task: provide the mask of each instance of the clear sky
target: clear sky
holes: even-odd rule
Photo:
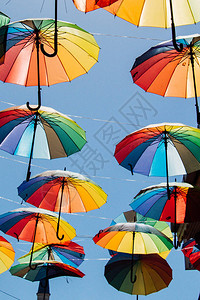
[[[132,175],[126,170],[118,165],[113,155],[116,143],[129,133],[146,125],[163,122],[173,122],[182,123],[196,127],[194,99],[163,98],[157,95],[146,93],[133,83],[129,72],[136,58],[152,46],[162,41],[172,39],[170,30],[151,28],[139,28],[110,14],[103,10],[99,10],[86,14],[78,11],[70,0],[59,0],[58,19],[75,23],[89,32],[93,33],[100,47],[99,61],[88,73],[70,82],[42,88],[42,104],[53,108],[72,117],[86,132],[88,142],[81,152],[64,159],[48,160],[33,160],[32,176],[46,170],[62,169],[65,167],[69,170],[87,175],[104,189],[108,196],[108,202],[97,211],[72,215],[61,215],[77,230],[77,236],[73,241],[85,247],[86,259],[79,269],[87,275],[83,279],[73,278],[57,278],[50,281],[51,300],[63,299],[90,300],[110,299],[114,300],[135,299],[136,297],[118,291],[108,284],[104,276],[104,267],[109,258],[108,251],[94,244],[92,238],[99,230],[109,226],[111,220],[122,212],[130,209],[129,204],[134,196],[144,187],[162,182],[164,178],[150,178],[140,175]],[[199,288],[199,271],[185,271],[182,251],[173,249],[167,259],[173,271],[173,279],[168,288],[148,296],[147,300],[178,300],[198,300]],[[0,193],[1,213],[21,207],[21,200],[17,194],[17,188],[26,177],[27,159],[10,155],[5,152],[0,151],[1,174]],[[54,0],[46,0],[42,8],[43,0],[2,0],[0,10],[9,15],[13,21],[29,18],[46,18],[54,16]],[[38,283],[34,283],[12,276],[8,271],[0,275],[0,299],[18,299],[23,300],[36,298]],[[37,100],[37,88],[29,88],[0,82],[0,105],[1,111],[12,105],[21,105],[29,101],[34,104]],[[1,234],[11,242],[16,252],[16,259],[29,251],[31,244],[23,241],[17,242],[15,238]],[[186,35],[200,32],[200,24],[177,28],[177,35]],[[147,299],[144,295],[138,299]]]

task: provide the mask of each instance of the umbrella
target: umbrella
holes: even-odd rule
[[[8,24],[10,21],[10,17],[9,17],[5,14],[2,12],[0,12],[0,27],[1,27]]]
[[[173,246],[171,239],[157,229],[149,225],[142,224],[136,223],[118,223],[118,224],[108,227],[103,230],[100,230],[98,234],[96,234],[93,240],[96,244],[104,248],[120,252],[132,254],[145,254],[160,253],[171,250]]]
[[[71,266],[76,268],[83,262],[85,255],[83,247],[73,242],[69,241],[67,241],[57,244],[46,244],[48,245],[41,244],[36,244],[34,245],[33,254],[33,258],[32,256],[33,261],[38,260],[53,260],[64,263]],[[27,262],[27,260],[30,260],[31,250],[29,253],[19,258],[18,261],[21,263]]]
[[[67,172],[69,171],[54,170],[56,171],[47,171],[40,174],[30,179],[29,182],[25,181],[19,186],[18,191],[19,196],[27,202],[35,206],[53,211],[59,212],[58,223],[58,229],[61,212],[71,213],[78,212],[86,212],[91,210],[96,209],[106,203],[107,196],[101,188],[96,184],[92,181],[85,177],[77,173]]]
[[[153,124],[145,127],[130,134],[117,144],[115,151],[115,157],[120,165],[131,171],[132,173],[134,172],[149,176],[166,176],[167,182],[168,199],[170,198],[169,183],[169,176],[175,176],[190,173],[200,169],[200,130],[183,124],[173,123],[163,123],[159,124]]]
[[[34,261],[33,264],[35,268],[33,269],[30,268],[29,263],[24,263],[16,265],[10,268],[10,273],[15,276],[21,277],[25,279],[33,282],[34,281],[39,281],[44,279],[46,280],[57,277],[62,276],[63,276],[84,277],[82,276],[86,275],[79,270],[78,269],[63,263],[54,261]]]
[[[197,119],[198,127],[200,124],[200,116],[198,102],[197,98],[200,94],[200,86],[199,82],[200,74],[200,58],[199,54],[200,48],[200,37],[199,33],[194,35],[178,37],[176,42],[183,45],[183,51],[180,53],[174,50],[172,41],[165,41],[151,48],[135,60],[135,62],[131,70],[131,74],[134,82],[146,91],[164,96],[188,98],[191,97],[195,97],[195,103],[197,115]]]
[[[83,12],[88,12],[101,8],[108,6],[119,0],[82,0],[84,1],[77,0],[73,0],[73,2],[77,9]]]
[[[74,121],[67,116],[51,108],[41,106],[40,109],[36,111],[32,111],[27,108],[25,104],[21,106],[14,107],[0,111],[0,149],[15,155],[19,155],[29,157],[29,163],[26,180],[29,180],[30,176],[30,167],[32,158],[40,158],[51,159],[68,156],[82,149],[86,142],[85,131]]]
[[[58,46],[57,53],[54,57],[45,56],[40,49],[42,44],[48,53],[52,53],[53,45],[55,20],[49,19],[37,19],[33,20],[29,19],[11,23],[4,27],[0,28],[0,38],[5,36],[5,28],[7,31],[7,37],[4,63],[0,67],[0,80],[7,82],[28,86],[38,86],[38,106],[33,108],[27,103],[29,109],[38,110],[41,105],[41,90],[40,85],[48,86],[57,83],[70,81],[79,76],[88,72],[89,70],[98,60],[99,48],[94,38],[91,34],[74,24],[61,21],[57,21]]]
[[[196,244],[193,247],[192,251],[189,256],[189,259],[191,263],[194,267],[196,269],[199,271],[200,271],[200,245]]]
[[[154,219],[147,217],[145,217],[138,213],[132,210],[124,212],[117,217],[111,222],[110,226],[114,225],[118,223],[122,223],[129,222],[133,223],[135,222],[140,224],[140,223],[152,226],[154,227],[163,233],[172,240],[173,238],[170,228],[167,223],[162,221],[158,221]],[[161,255],[165,259],[168,255],[170,251],[165,251],[167,252],[159,253],[160,257]],[[111,255],[116,254],[111,250],[109,250]]]
[[[59,241],[56,236],[57,214],[46,210],[35,208],[25,208],[21,209],[16,209],[0,215],[0,230],[7,234],[12,236],[20,240],[24,240],[33,243],[32,248],[30,262],[30,268],[33,255],[34,243],[41,243],[45,244],[58,243]],[[60,221],[60,229],[61,233],[65,236],[65,241],[69,241],[76,236],[76,232],[74,228],[68,223],[62,219]]]
[[[162,1],[158,0],[118,0],[111,5],[104,8],[110,13],[138,26],[145,26],[167,28],[171,27],[172,31],[173,44],[175,48],[178,52],[182,51],[182,46],[179,47],[176,43],[176,37],[175,26],[179,26],[183,25],[194,24],[200,21],[199,4],[198,0],[179,1],[167,0]]]
[[[182,249],[181,250],[186,257],[189,257],[193,249],[193,246],[196,245],[196,242],[194,238],[190,238],[189,240],[185,242],[182,246]]]
[[[184,223],[199,222],[200,220],[199,209],[200,211],[200,204],[199,200],[200,196],[200,190],[197,186],[196,188],[191,185],[186,183],[181,183],[173,182],[169,184],[169,192],[170,196],[168,198],[168,192],[166,183],[162,183],[158,185],[151,186],[141,190],[134,198],[133,202],[129,205],[133,208],[132,209],[144,216],[153,218],[158,220],[175,223],[175,235],[174,247],[177,248],[176,239],[177,226],[176,225],[178,223]]]
[[[158,291],[168,286],[172,279],[172,270],[165,259],[161,258],[158,254],[134,255],[132,260],[132,255],[126,254],[117,254],[109,260],[105,267],[105,272],[104,274],[109,284],[118,290],[130,294],[143,295],[147,295]],[[134,280],[131,279],[134,278]]]
[[[9,269],[13,263],[14,261],[15,256],[15,252],[12,246],[6,239],[1,236],[0,237],[0,273],[2,273]]]

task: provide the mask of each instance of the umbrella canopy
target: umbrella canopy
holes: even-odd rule
[[[29,242],[33,242],[35,234],[35,242],[38,243],[48,244],[55,243],[59,243],[56,234],[57,218],[58,220],[57,214],[46,210],[35,208],[19,208],[0,215],[0,230],[7,234],[12,236],[20,240],[28,241]],[[62,219],[60,221],[60,230],[65,236],[65,241],[68,241],[72,239],[76,236],[76,232],[74,228],[68,223]]]
[[[2,273],[9,269],[13,263],[14,261],[15,256],[15,252],[12,246],[6,239],[1,236],[0,237],[0,273]]]
[[[86,177],[80,174],[66,171],[57,170],[53,170],[44,172],[30,179],[28,182],[24,181],[18,188],[18,193],[21,198],[27,202],[38,207],[47,209],[53,211],[60,211],[68,213],[82,212],[86,212],[100,207],[106,203],[107,196],[101,188],[95,183]]]
[[[9,17],[5,14],[2,12],[0,12],[0,27],[1,27],[8,24],[10,21],[10,17]]]
[[[61,157],[65,157],[81,150],[86,142],[85,131],[74,121],[67,116],[51,108],[41,106],[39,110],[35,111],[29,110],[26,105],[18,106],[0,111],[0,149],[14,155],[29,157],[29,166],[27,174],[27,180],[30,176],[30,167],[32,158],[38,158],[53,159]]]
[[[0,80],[7,82],[28,86],[33,86],[38,85],[37,68],[37,42],[39,45],[43,44],[46,51],[50,53],[54,51],[54,38],[55,20],[51,19],[29,19],[10,23],[7,26],[7,33],[6,52],[4,64],[0,66]],[[58,47],[57,55],[53,57],[49,57],[43,54],[39,46],[39,64],[40,84],[47,86],[61,82],[65,82],[70,81],[79,76],[88,72],[91,67],[98,61],[99,47],[94,38],[91,34],[74,24],[61,21],[57,21]],[[4,33],[4,26],[0,31],[0,38]]]
[[[93,240],[96,244],[104,248],[120,252],[132,254],[132,253],[137,254],[142,254],[161,253],[169,250],[173,248],[173,245],[171,239],[161,232],[155,228],[149,225],[142,224],[136,223],[118,223],[118,224],[108,227],[96,234]]]
[[[200,209],[200,188],[196,187],[186,183],[171,182],[169,185],[170,194],[170,198],[168,200],[167,188],[166,183],[162,183],[158,185],[154,185],[143,189],[135,196],[133,202],[130,204],[131,208],[144,216],[163,221],[175,223],[183,223],[198,222],[200,221],[200,217],[199,213]]]
[[[135,222],[140,224],[141,223],[147,225],[153,226],[154,227],[163,233],[172,240],[173,240],[172,232],[171,232],[170,228],[166,222],[158,221],[157,221],[154,219],[142,216],[142,215],[132,210],[124,212],[117,217],[111,222],[110,226],[114,225],[118,223],[123,223],[127,222],[129,223],[133,223]],[[167,257],[170,251],[168,249],[168,251],[161,253],[158,254],[164,258],[166,258]],[[111,255],[116,254],[111,250],[109,250]]]
[[[80,277],[82,278],[85,274],[83,273],[79,270],[78,269],[63,263],[54,261],[34,261],[33,264],[35,268],[34,270],[30,269],[29,265],[28,263],[24,263],[16,265],[10,268],[10,273],[15,276],[21,277],[27,280],[32,281],[39,281],[44,279],[46,280],[57,277],[62,276],[67,276]]]
[[[85,255],[83,247],[73,242],[69,241],[65,242],[64,242],[57,244],[46,244],[48,245],[40,244],[36,244],[34,245],[33,254],[33,261],[38,260],[54,260],[58,262],[61,262],[76,268],[83,262]],[[29,253],[19,258],[18,261],[21,263],[19,264],[24,263],[30,260],[31,250]]]
[[[181,250],[186,257],[189,257],[191,253],[193,250],[193,246],[196,245],[196,242],[194,238],[190,238],[189,240],[185,242],[182,246],[182,249]]]
[[[101,8],[108,6],[119,0],[73,0],[73,2],[77,9],[83,12],[88,12]]]
[[[200,131],[199,129],[182,124],[174,123],[162,123],[160,124],[152,124],[134,132],[125,137],[122,141],[117,144],[114,155],[120,165],[127,169],[137,173],[149,176],[167,176],[167,181],[169,176],[175,176],[190,173],[200,169]]]
[[[192,251],[189,256],[189,259],[191,263],[194,267],[196,269],[199,271],[200,271],[200,245],[196,244],[195,246],[194,244]]]
[[[188,98],[195,97],[198,125],[200,121],[199,110],[197,99],[200,94],[200,85],[199,81],[200,75],[200,59],[199,55],[200,47],[200,37],[199,33],[194,35],[178,37],[176,42],[183,45],[183,49],[181,53],[178,52],[174,49],[172,41],[163,42],[151,48],[135,60],[135,62],[131,70],[131,74],[134,82],[135,83],[146,91],[152,93],[158,94],[162,96]]]
[[[172,279],[172,269],[165,260],[156,254],[139,255],[135,255],[123,254],[118,254],[111,258],[108,262],[105,267],[105,272],[104,274],[109,284],[118,290],[129,294],[142,295],[147,295],[158,291],[168,286]],[[131,281],[132,274],[135,278],[134,282]]]

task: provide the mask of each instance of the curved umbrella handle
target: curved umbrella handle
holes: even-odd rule
[[[59,235],[59,230],[60,220],[62,205],[62,201],[64,189],[65,179],[63,176],[62,186],[61,195],[60,201],[59,212],[57,227],[57,230],[56,235],[59,240],[63,240],[64,236],[63,234],[60,238]],[[66,169],[67,168],[63,169],[66,170]]]
[[[47,53],[44,49],[44,45],[42,44],[40,44],[40,48],[42,53],[46,56],[48,57],[52,57],[56,56],[58,51],[57,42],[57,0],[55,0],[55,25],[54,40],[54,52],[52,53]]]
[[[64,233],[60,238],[59,233],[59,227],[60,221],[60,217],[59,215],[57,226],[57,230],[56,235],[57,237],[60,241],[64,239]]]
[[[38,106],[33,108],[33,107],[30,106],[29,102],[26,103],[28,109],[32,111],[38,111],[40,109],[41,105],[41,101],[38,97]]]
[[[173,9],[172,4],[172,0],[170,0],[170,4],[171,20],[172,36],[173,45],[174,47],[177,52],[182,52],[183,48],[183,44],[181,42],[179,46],[178,47],[176,40],[176,35],[174,22]]]
[[[33,266],[32,266],[31,262],[32,263],[33,252],[35,240],[37,227],[39,219],[39,214],[37,214],[36,220],[34,233],[33,242],[31,250],[31,254],[30,259],[29,266],[31,270],[35,270],[37,267],[37,265]]]

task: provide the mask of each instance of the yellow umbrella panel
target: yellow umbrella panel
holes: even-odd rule
[[[15,252],[12,246],[6,239],[1,236],[0,237],[0,273],[2,273],[9,269],[13,263],[14,261],[15,256]]]

